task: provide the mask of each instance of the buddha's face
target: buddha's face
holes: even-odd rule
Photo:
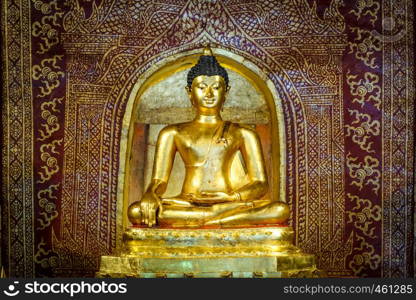
[[[228,91],[224,80],[222,76],[214,75],[216,76],[208,76],[202,75],[194,78],[190,91],[188,88],[188,94],[192,103],[197,109],[200,113],[215,113],[219,111],[222,107],[225,100],[225,97]]]

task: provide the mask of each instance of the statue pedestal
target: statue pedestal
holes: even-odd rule
[[[319,277],[320,273],[315,264],[315,259],[313,255],[305,254],[293,245],[293,230],[288,227],[268,227],[183,229],[175,228],[130,228],[123,234],[123,248],[120,256],[102,256],[100,267],[97,277],[240,277]]]

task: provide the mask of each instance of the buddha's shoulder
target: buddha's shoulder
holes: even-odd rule
[[[162,129],[159,134],[160,137],[165,136],[176,135],[178,131],[177,127],[175,126],[178,124],[170,124],[172,125],[168,125],[163,128]]]
[[[161,130],[161,134],[175,134],[180,133],[188,128],[192,127],[191,126],[191,122],[185,122],[183,123],[179,123],[168,125]]]
[[[230,129],[234,132],[240,134],[244,136],[248,136],[246,135],[253,136],[251,135],[257,136],[257,133],[255,129],[251,126],[246,124],[236,123],[230,123]]]

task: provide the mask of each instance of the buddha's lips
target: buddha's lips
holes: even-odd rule
[[[214,104],[215,100],[215,98],[211,99],[204,99],[204,102],[207,104]]]

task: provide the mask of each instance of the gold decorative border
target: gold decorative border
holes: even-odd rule
[[[34,235],[33,170],[33,101],[31,81],[31,25],[30,2],[24,0],[18,1],[7,0],[2,2],[2,30],[4,34],[2,43],[3,51],[3,87],[2,108],[3,146],[2,165],[3,183],[2,192],[3,198],[2,209],[2,237],[7,239],[4,257],[8,259],[8,268],[6,272],[9,277],[21,276],[30,277],[35,276],[34,257],[34,249],[35,239]]]

